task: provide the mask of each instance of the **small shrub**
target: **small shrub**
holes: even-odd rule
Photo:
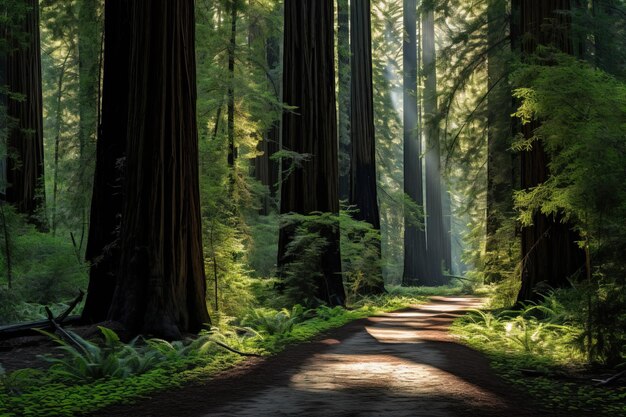
[[[264,308],[256,308],[249,311],[242,321],[243,325],[252,327],[262,333],[269,335],[286,335],[290,333],[298,320],[298,316],[292,317],[290,311],[286,309],[280,311]]]
[[[345,313],[346,310],[340,306],[330,307],[323,305],[318,307],[315,311],[317,317],[323,320],[331,320],[332,318],[340,316]]]
[[[356,220],[352,217],[353,211],[342,210],[340,214],[342,267],[349,300],[354,300],[360,295],[368,295],[379,292],[384,288],[384,280],[382,274],[384,263],[381,254],[381,240],[380,231],[374,229],[372,225],[366,222]]]
[[[44,331],[40,331],[60,345],[59,349],[63,352],[64,356],[60,358],[45,356],[41,357],[52,365],[50,370],[57,378],[71,382],[95,380],[105,378],[122,378],[143,373],[156,367],[164,357],[158,349],[146,349],[138,345],[141,339],[137,338],[127,344],[123,344],[116,333],[112,330],[103,327],[99,327],[104,339],[102,346],[84,339],[73,332],[68,332],[76,343],[71,344],[55,335]]]

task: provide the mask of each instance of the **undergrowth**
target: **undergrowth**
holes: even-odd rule
[[[564,302],[569,295],[564,291],[547,294],[541,303],[524,305],[518,310],[475,310],[456,320],[451,330],[471,347],[483,352],[491,359],[493,368],[504,378],[532,395],[539,403],[547,408],[591,415],[613,416],[626,414],[626,387],[613,388],[596,386],[593,380],[594,369],[589,365],[584,342],[584,327],[579,321],[579,312],[570,310]]]

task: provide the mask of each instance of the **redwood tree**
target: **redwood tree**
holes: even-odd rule
[[[373,101],[370,0],[351,1],[350,25],[351,77],[350,134],[351,144],[350,172],[351,176],[350,187],[350,205],[355,207],[357,211],[352,216],[358,220],[364,221],[372,225],[374,229],[380,230],[380,222],[377,192],[376,159]],[[368,293],[379,293],[384,291],[384,282],[382,276],[382,270],[379,265],[376,270],[369,273],[377,275],[378,279],[368,280],[377,284],[361,290]],[[379,241],[377,247],[379,258],[381,250]]]
[[[283,120],[283,149],[310,156],[299,165],[295,165],[293,160],[283,162],[283,172],[289,172],[281,187],[281,214],[293,213],[308,214],[319,212],[339,214],[338,186],[337,123],[335,89],[333,0],[285,0],[284,58],[283,77],[283,101],[296,110],[285,112]],[[320,257],[321,278],[316,282],[317,294],[310,294],[330,304],[343,304],[345,296],[341,275],[341,266],[339,246],[339,227],[321,226],[320,234],[327,242]],[[285,258],[287,246],[294,236],[293,227],[282,227],[279,236],[278,266],[286,265],[290,260]]]
[[[130,53],[127,138],[123,190],[124,196],[120,234],[120,259],[117,285],[108,318],[121,322],[132,332],[153,335],[170,339],[180,338],[183,333],[197,331],[210,321],[205,301],[205,278],[201,234],[201,221],[198,176],[198,142],[196,120],[195,28],[194,0],[135,0],[130,2],[130,35],[127,40]]]
[[[423,178],[423,165],[420,127],[418,123],[419,119],[418,99],[419,93],[417,86],[418,75],[417,10],[416,0],[403,0],[403,18],[405,35],[403,45],[403,100],[404,182],[404,191],[407,196],[420,206],[424,205]],[[427,278],[426,261],[426,237],[424,228],[416,224],[412,216],[406,215],[405,219],[404,242],[404,268],[402,284],[406,286],[420,284]]]
[[[98,134],[95,175],[91,205],[90,226],[86,254],[86,258],[90,264],[90,277],[87,297],[83,314],[83,319],[88,322],[99,322],[107,319],[119,271],[119,230],[123,207],[122,177],[127,138],[129,104],[128,100],[129,86],[130,46],[128,41],[131,34],[130,18],[131,4],[126,0],[107,0],[105,4],[105,38],[101,121]]]
[[[6,82],[9,93],[7,101],[7,115],[12,126],[8,129],[7,146],[8,153],[6,175],[7,185],[5,198],[7,202],[14,205],[18,211],[27,215],[31,221],[44,231],[46,227],[46,220],[41,218],[39,211],[43,206],[45,200],[43,182],[44,171],[43,156],[43,119],[39,19],[39,2],[35,0],[24,0],[25,14],[19,20],[17,27],[5,28],[10,49],[6,61]]]
[[[424,89],[423,102],[423,109],[425,118],[426,158],[426,232],[428,259],[428,276],[423,285],[440,285],[444,284],[442,269],[445,258],[446,244],[450,245],[450,239],[444,234],[448,233],[444,228],[442,197],[441,160],[438,122],[437,117],[438,110],[435,35],[434,13],[432,9],[425,8],[422,12],[422,27],[421,34]]]
[[[543,283],[554,288],[569,286],[568,278],[583,268],[585,263],[583,250],[575,242],[581,239],[567,222],[563,222],[560,216],[548,216],[537,212],[533,219],[533,225],[522,229],[522,285],[517,301],[536,300],[540,297],[536,290],[538,284]],[[568,53],[574,53],[569,16],[563,12],[571,9],[570,0],[513,0],[513,16],[518,18],[512,24],[511,38],[513,46],[526,58],[535,51],[538,45],[550,45]],[[531,150],[521,153],[521,187],[525,189],[532,188],[546,181],[549,175],[548,159],[541,142],[534,142]],[[521,128],[523,135],[528,138],[536,127],[537,123],[530,123]]]

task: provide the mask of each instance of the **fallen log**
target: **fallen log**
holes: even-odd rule
[[[48,331],[56,330],[48,318],[43,320],[35,321],[0,327],[0,340],[7,340],[15,338],[33,336],[38,336],[42,335],[33,329],[38,329]],[[84,296],[83,291],[80,291],[76,298],[72,301],[66,310],[54,319],[58,325],[67,325],[78,324],[80,321],[80,316],[76,315],[69,316],[71,313],[82,300]]]

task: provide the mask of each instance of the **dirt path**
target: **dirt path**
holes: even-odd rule
[[[426,416],[430,417],[483,416],[534,416],[557,415],[535,410],[529,401],[495,375],[482,355],[457,343],[446,329],[462,311],[480,306],[481,299],[460,297],[435,297],[431,303],[397,312],[358,321],[328,333],[318,341],[293,347],[270,359],[250,361],[217,377],[208,383],[158,394],[133,406],[117,407],[97,415],[104,416],[256,416]]]

